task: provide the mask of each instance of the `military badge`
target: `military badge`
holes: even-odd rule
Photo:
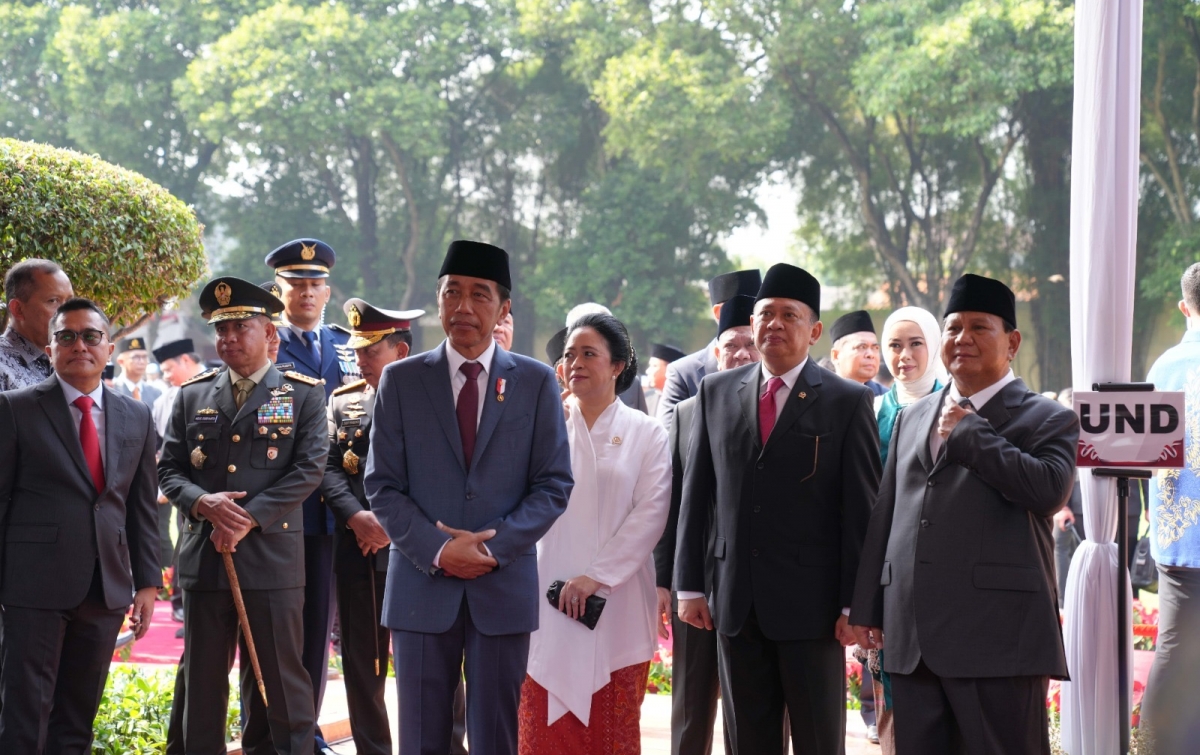
[[[345,471],[349,474],[354,475],[358,474],[360,457],[351,450],[347,450],[343,456],[342,465]]]
[[[346,416],[352,419],[356,419],[366,414],[365,410],[357,409],[347,409],[345,412]]]
[[[360,428],[355,431],[355,438],[359,438],[363,437],[363,430]]]
[[[218,416],[218,412],[215,408],[207,407],[202,409],[198,410],[193,420],[194,422],[213,423],[217,422]]]
[[[194,468],[198,469],[202,469],[207,459],[207,455],[203,453],[202,449],[199,447],[195,447],[190,454],[190,461]]]
[[[301,258],[306,261],[309,261],[314,259],[316,255],[316,245],[312,243],[312,245],[301,242]]]
[[[351,327],[356,329],[361,325],[362,319],[361,313],[356,305],[351,305],[349,309],[348,320]]]
[[[278,456],[278,447],[268,447],[266,453],[267,459],[274,461]]]
[[[339,430],[337,433],[338,441],[344,441],[348,438],[346,430]]]
[[[223,281],[215,288],[214,294],[220,306],[223,307],[228,306],[232,296],[232,289],[228,284]]]
[[[506,381],[502,378],[498,378],[496,382],[496,400],[500,402],[504,402],[504,396],[506,385]]]
[[[290,435],[292,431],[292,427],[282,427],[278,429],[279,434],[286,437]]]
[[[258,434],[261,436],[266,436],[268,433],[268,428],[264,426],[260,426],[258,429]]]
[[[259,407],[257,411],[257,424],[291,424],[294,418],[293,413],[293,399],[289,397],[273,397],[265,404]]]

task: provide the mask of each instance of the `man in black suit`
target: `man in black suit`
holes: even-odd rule
[[[425,314],[423,310],[394,311],[380,309],[353,297],[343,307],[351,327],[349,346],[355,350],[357,365],[364,379],[334,390],[328,409],[329,455],[321,490],[338,523],[335,539],[334,568],[343,665],[348,709],[356,752],[360,755],[392,755],[392,741],[384,697],[387,678],[390,631],[380,625],[389,557],[390,539],[374,515],[364,489],[362,474],[368,452],[376,392],[384,367],[408,356],[412,344],[411,323]]]
[[[677,403],[696,394],[701,380],[705,375],[717,371],[717,363],[713,354],[717,344],[715,338],[702,349],[673,362],[668,367],[664,386],[656,408],[656,416],[667,428],[671,427],[674,407]],[[714,321],[719,321],[722,304],[736,295],[756,296],[762,281],[761,275],[757,269],[721,274],[707,283]]]
[[[134,636],[141,638],[148,628],[161,579],[156,508],[155,432],[148,406],[104,387],[101,378],[113,345],[108,339],[108,319],[94,302],[77,298],[65,302],[51,321],[49,355],[54,374],[40,384],[0,394],[0,500],[0,597],[5,631],[0,693],[5,703],[0,718],[0,753],[89,753],[93,727],[118,632],[132,599]]]
[[[670,621],[673,649],[671,755],[708,755],[711,751],[719,690],[717,644],[715,632],[694,627],[680,619],[674,609],[671,593],[677,542],[677,529],[696,398],[690,397],[676,405],[669,436],[673,471],[672,498],[666,527],[654,552],[659,613],[663,621]],[[750,323],[754,305],[754,297],[736,295],[723,306],[718,327],[716,360],[718,372],[743,366],[760,360]],[[729,731],[725,731],[725,750],[731,751]],[[705,576],[706,590],[711,586],[711,570]]]
[[[216,331],[217,354],[228,367],[203,373],[181,386],[164,440],[159,467],[161,490],[184,515],[179,548],[177,581],[184,592],[185,636],[183,700],[182,745],[187,754],[224,752],[228,681],[235,649],[248,658],[222,556],[226,550],[233,555],[270,705],[265,708],[248,661],[240,664],[242,702],[248,712],[242,740],[246,752],[276,752],[282,755],[309,755],[313,752],[315,715],[311,679],[301,663],[302,623],[305,577],[302,503],[321,483],[328,452],[324,390],[318,381],[295,371],[279,372],[268,359],[267,340],[274,328],[269,316],[282,309],[282,301],[255,285],[229,276],[212,280],[201,292],[198,302]]]
[[[782,749],[785,706],[797,755],[843,753],[845,734],[844,646],[854,641],[846,622],[863,539],[880,476],[879,442],[869,389],[831,374],[808,357],[809,348],[821,337],[819,282],[801,268],[779,263],[767,272],[757,298],[752,325],[761,363],[706,376],[700,386],[679,521],[675,576],[680,618],[696,627],[716,628],[725,719],[736,754],[779,753]],[[705,599],[705,568],[711,559],[713,584]],[[711,516],[714,537],[709,548],[707,533]]]
[[[1067,501],[1073,485],[1079,425],[1075,412],[1028,390],[1010,369],[1020,345],[1013,292],[998,281],[967,274],[955,282],[945,313],[941,355],[953,381],[948,387],[907,407],[897,420],[880,491],[865,544],[850,616],[858,642],[865,648],[884,647],[884,668],[891,676],[898,755],[953,753],[1050,754],[1045,698],[1049,677],[1066,679],[1067,672],[1057,608],[1051,518]]]

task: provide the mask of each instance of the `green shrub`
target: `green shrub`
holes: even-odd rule
[[[71,280],[76,294],[99,301],[115,324],[131,325],[162,308],[169,300],[183,297],[206,274],[207,264],[202,243],[202,228],[191,209],[160,186],[135,173],[75,152],[11,139],[0,139],[0,273],[25,258],[40,257],[59,262]]]

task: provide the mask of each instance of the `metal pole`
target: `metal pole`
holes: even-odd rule
[[[1119,739],[1121,755],[1128,755],[1130,750],[1131,704],[1129,687],[1128,650],[1126,630],[1128,622],[1126,598],[1128,588],[1128,530],[1127,519],[1129,492],[1129,478],[1122,476],[1117,478],[1118,500],[1118,520],[1117,537],[1118,543],[1117,594],[1117,647],[1118,681]]]

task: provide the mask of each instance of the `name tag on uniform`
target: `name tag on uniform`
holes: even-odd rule
[[[360,425],[360,421],[357,417],[353,419],[344,419],[342,423],[342,427],[357,427]]]
[[[193,420],[194,422],[213,423],[217,422],[218,418],[218,412],[214,409],[210,408],[206,408],[198,411]]]
[[[293,399],[289,396],[284,397],[274,397],[257,409],[257,420],[259,424],[291,424],[293,420]]]
[[[281,372],[289,370],[293,370],[295,367],[295,362],[289,362],[285,363],[276,363],[275,368]]]

